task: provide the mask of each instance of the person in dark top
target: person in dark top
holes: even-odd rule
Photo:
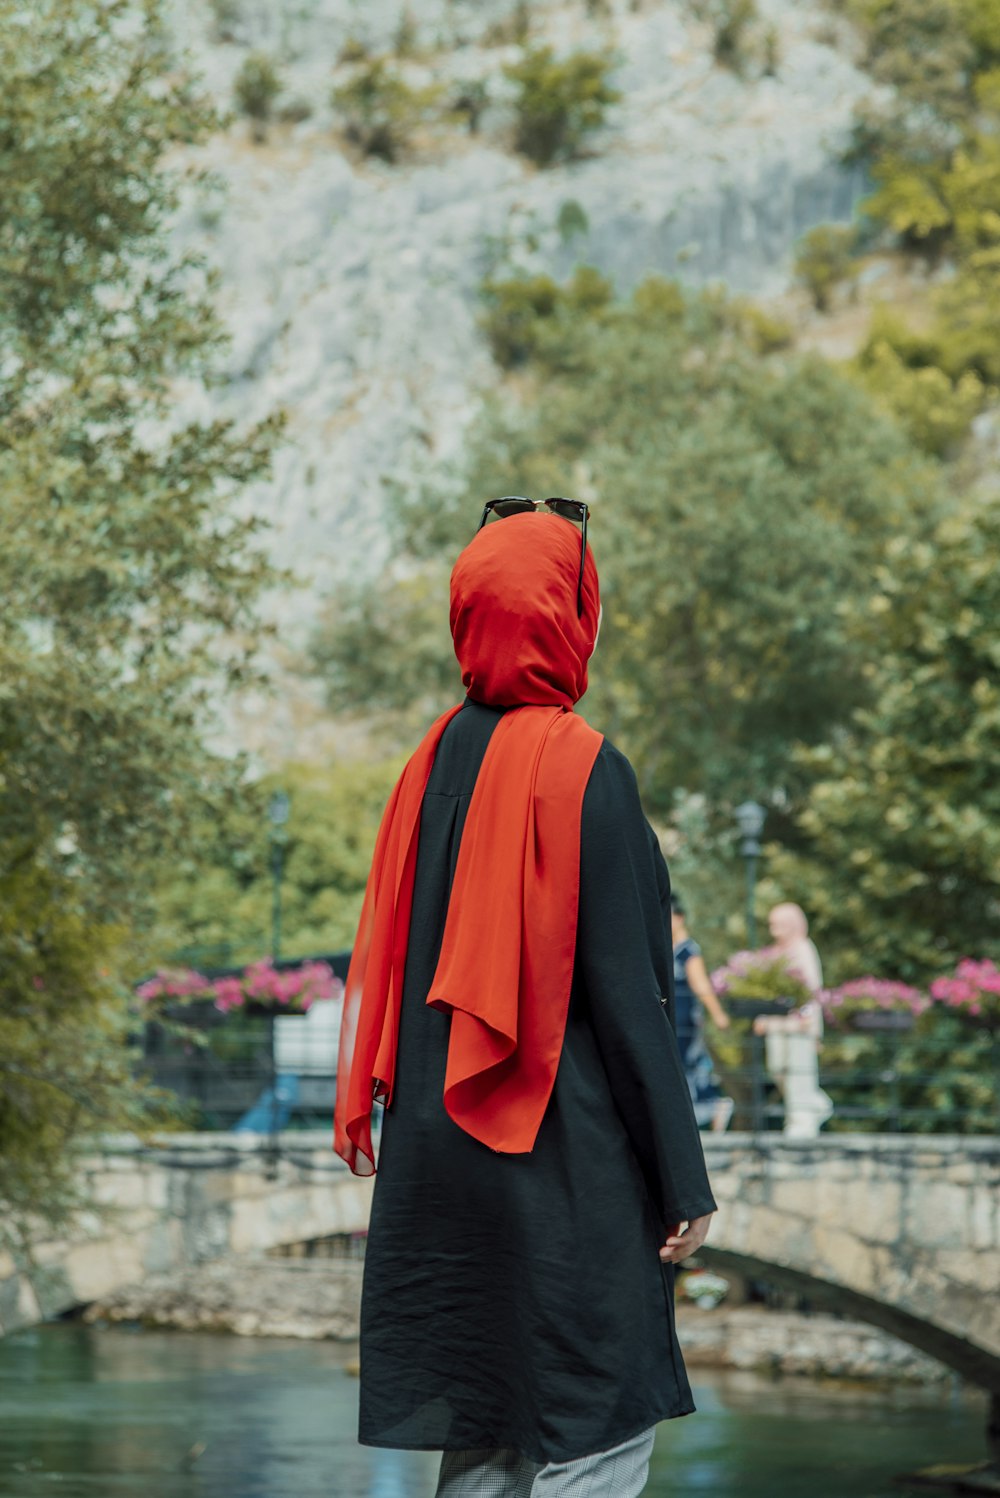
[[[585,535],[586,507],[551,501],[553,516],[520,499],[493,502],[501,520],[481,527],[452,572],[451,624],[467,699],[435,724],[405,769],[383,818],[346,989],[333,1146],[359,1175],[373,1171],[372,1098],[385,1102],[362,1294],[360,1440],[367,1445],[442,1451],[438,1498],[574,1493],[632,1498],[645,1484],[655,1423],[694,1410],[673,1323],[673,1267],[704,1242],[714,1204],[675,1032],[667,868],[641,808],[635,776],[626,758],[571,710],[583,693],[600,620],[598,580]],[[580,515],[582,536],[563,516]]]
[[[730,1021],[712,987],[700,949],[688,931],[685,910],[677,894],[671,894],[671,921],[673,945],[676,1033],[698,1126],[710,1125],[714,1132],[725,1130],[730,1122],[734,1108],[733,1100],[723,1095],[716,1080],[713,1063],[704,1039],[703,1009],[707,1012],[719,1030],[728,1030]]]

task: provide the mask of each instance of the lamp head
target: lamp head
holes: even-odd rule
[[[273,793],[268,802],[267,815],[272,825],[277,828],[285,825],[289,819],[290,811],[290,798],[284,791],[278,790]]]
[[[740,833],[747,840],[756,841],[760,836],[763,830],[766,814],[766,809],[756,802],[749,800],[737,806],[734,813]]]

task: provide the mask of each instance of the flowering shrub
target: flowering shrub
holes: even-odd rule
[[[170,999],[185,1001],[196,999],[212,1001],[217,1009],[223,1012],[241,1008],[249,1001],[280,1004],[298,1012],[306,1012],[314,1002],[333,999],[341,993],[343,985],[326,962],[308,961],[295,968],[279,971],[269,957],[247,966],[242,974],[210,979],[193,969],[163,969],[137,989],[137,996],[144,1004],[157,1004]]]
[[[962,1015],[992,1025],[1000,1024],[1000,970],[993,961],[965,958],[958,965],[953,977],[936,979],[931,985],[931,995],[936,1002]]]
[[[732,955],[726,964],[712,972],[711,981],[717,993],[724,997],[766,1000],[790,999],[797,1003],[806,1003],[813,995],[801,976],[772,947],[754,951],[740,951]]]
[[[864,976],[823,992],[821,998],[825,1020],[834,1025],[848,1025],[858,1014],[887,1013],[908,1014],[916,1018],[930,1008],[930,1000],[919,990],[901,982],[879,979],[873,976]]]
[[[210,980],[194,969],[160,969],[154,978],[137,987],[136,992],[140,1000],[146,1003],[172,998],[183,999],[208,996],[212,986]]]
[[[796,1006],[804,1004],[812,995],[801,977],[791,971],[785,958],[772,947],[760,950],[745,950],[734,953],[725,964],[712,972],[711,981],[717,993],[730,1003],[729,1011],[730,1025],[726,1031],[711,1030],[710,1035],[711,1053],[716,1064],[723,1093],[733,1099],[740,1110],[750,1110],[754,1105],[754,1085],[750,1070],[752,1017],[755,1010],[751,1002],[742,1013],[734,1001],[746,1000],[762,1002],[785,1000]]]

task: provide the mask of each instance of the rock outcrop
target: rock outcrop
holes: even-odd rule
[[[777,48],[773,77],[754,66],[743,78],[713,61],[710,30],[677,0],[585,6],[577,0],[532,0],[532,38],[562,50],[603,48],[617,60],[612,82],[623,94],[583,159],[540,170],[512,152],[510,90],[501,70],[520,50],[502,37],[514,4],[456,0],[173,0],[173,32],[220,103],[230,106],[235,73],[251,50],[272,56],[299,123],[276,122],[257,144],[240,117],[198,154],[220,186],[192,189],[174,230],[179,243],[204,254],[220,273],[220,304],[233,337],[226,380],[199,405],[249,420],[282,406],[289,424],[272,480],[247,494],[244,502],[270,522],[273,558],[296,571],[299,584],[272,602],[287,660],[307,639],[321,597],[383,555],[385,486],[454,462],[483,393],[497,381],[477,322],[481,279],[497,262],[565,274],[577,263],[593,264],[625,289],[651,271],[697,284],[717,280],[748,294],[778,292],[788,283],[794,243],[817,221],[847,219],[864,185],[860,169],[840,165],[856,104],[871,83],[852,63],[845,34],[804,0],[761,0],[761,19]],[[362,159],[345,141],[330,93],[355,64],[339,61],[348,43],[375,51],[392,47],[405,10],[414,21],[414,46],[398,65],[413,84],[440,83],[446,100],[471,80],[486,80],[491,96],[476,135],[444,115],[421,131],[397,165]]]

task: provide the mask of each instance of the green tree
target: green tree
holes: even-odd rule
[[[437,85],[415,89],[381,56],[363,63],[347,83],[336,86],[332,96],[333,106],[342,117],[347,138],[358,146],[365,155],[380,158],[388,163],[395,163],[410,144],[414,132],[440,102],[443,90]]]
[[[622,97],[607,81],[612,62],[601,53],[577,52],[558,60],[552,47],[543,44],[526,51],[522,59],[504,68],[505,76],[517,86],[515,146],[518,151],[541,167],[578,155],[587,136],[603,125],[608,108]]]
[[[269,795],[279,786],[290,795],[291,808],[283,857],[281,943],[283,956],[306,955],[352,947],[379,821],[403,762],[395,758],[374,763],[363,761],[320,766],[290,765],[261,781],[223,817],[202,815],[185,847],[158,873],[154,893],[159,926],[150,950],[159,960],[226,965],[258,959],[271,951],[272,879],[266,807]]]
[[[855,717],[849,733],[804,755],[804,766],[815,782],[797,821],[806,844],[797,853],[777,851],[771,865],[775,889],[808,906],[821,942],[837,955],[832,978],[841,979],[869,972],[920,983],[947,972],[962,956],[997,956],[1000,904],[1000,662],[996,625],[1000,610],[1000,502],[969,497],[927,540],[898,537],[878,571],[873,595],[858,610],[857,628],[869,641],[871,703]]]
[[[365,644],[385,608],[395,627],[379,639],[387,664],[373,685],[384,706],[423,695],[428,712],[459,690],[446,626],[447,571],[453,556],[472,534],[484,495],[572,493],[593,500],[592,537],[601,572],[605,615],[586,711],[632,755],[649,808],[669,819],[676,791],[701,792],[715,809],[753,792],[780,805],[805,783],[791,756],[795,742],[820,743],[867,698],[866,657],[847,625],[846,606],[867,594],[871,575],[898,529],[919,530],[938,501],[936,474],[858,388],[819,359],[781,353],[762,359],[746,308],[714,295],[687,298],[671,283],[647,281],[627,303],[581,297],[579,279],[548,297],[506,295],[491,306],[516,306],[525,357],[510,391],[491,404],[473,436],[468,467],[447,488],[395,497],[397,561],[362,606],[343,598],[320,643],[337,711],[370,705],[373,689]],[[404,557],[410,598],[398,591]],[[524,321],[531,304],[541,308],[533,323]]]
[[[902,249],[950,272],[924,296],[918,328],[908,327],[902,317],[877,318],[858,364],[868,388],[930,451],[951,454],[978,412],[995,400],[1000,378],[1000,224],[996,210],[1000,163],[996,134],[1000,115],[1000,8],[995,0],[850,0],[849,10],[868,38],[868,65],[878,80],[891,86],[884,103],[858,121],[858,150],[869,158],[876,187],[863,206],[870,223],[889,229]]]
[[[755,50],[752,39],[752,33],[759,24],[760,18],[756,0],[720,0],[714,4],[700,8],[708,12],[713,26],[713,55],[718,63],[742,75],[753,58]]]
[[[852,279],[857,271],[851,256],[856,242],[856,232],[852,226],[821,224],[810,230],[801,241],[796,258],[796,274],[809,291],[817,311],[825,312],[829,311],[831,296],[836,287]]]
[[[130,1081],[124,994],[136,964],[149,868],[174,856],[191,816],[235,792],[240,770],[206,753],[201,740],[220,693],[247,676],[255,631],[254,601],[268,573],[253,544],[254,523],[234,516],[227,501],[241,484],[264,473],[275,434],[270,426],[245,430],[178,417],[172,395],[178,380],[202,384],[213,377],[221,336],[200,266],[171,255],[163,228],[177,201],[179,178],[164,167],[164,155],[214,129],[215,116],[168,54],[153,2],[143,9],[115,0],[40,0],[29,12],[15,0],[0,0],[0,196],[5,206],[0,233],[0,812],[0,1193],[16,1210],[0,1217],[10,1232],[26,1213],[58,1215],[74,1197],[73,1140],[99,1127],[134,1125],[149,1104]]]
[[[265,52],[248,54],[241,65],[234,84],[234,95],[238,107],[252,122],[254,138],[260,142],[265,138],[267,125],[272,115],[275,101],[282,89],[282,82],[271,58]]]

